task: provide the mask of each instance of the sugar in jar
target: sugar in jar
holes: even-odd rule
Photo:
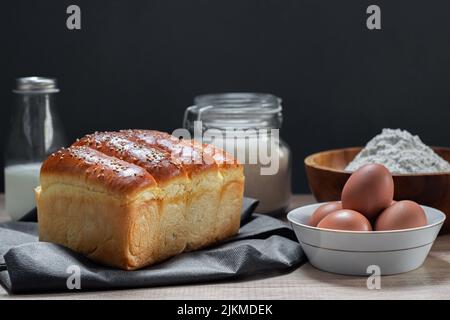
[[[245,196],[255,198],[260,201],[257,212],[268,214],[276,214],[284,212],[288,206],[291,194],[291,153],[289,147],[281,138],[279,133],[282,122],[282,110],[281,99],[271,94],[253,93],[225,93],[202,95],[195,97],[193,106],[187,108],[184,119],[184,127],[190,131],[194,139],[201,139],[205,143],[211,143],[223,149],[234,156],[238,161],[244,165],[245,183]]]

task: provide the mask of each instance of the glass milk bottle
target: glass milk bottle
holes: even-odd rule
[[[5,178],[5,197],[6,211],[13,220],[18,220],[35,207],[34,188],[39,185],[39,175],[41,164],[48,155],[65,145],[65,139],[62,126],[55,112],[55,96],[58,91],[56,79],[38,77],[17,78],[14,92],[14,104],[4,158],[5,162],[4,174]]]
[[[284,213],[289,204],[291,193],[291,154],[289,146],[280,138],[279,133],[282,121],[282,112],[281,99],[270,94],[254,93],[225,93],[221,94],[208,94],[195,97],[193,106],[186,109],[183,127],[189,130],[192,138],[197,140],[201,139],[203,143],[211,143],[223,149],[234,156],[238,161],[244,165],[245,185],[245,196],[258,199],[260,201],[256,212],[274,215]]]

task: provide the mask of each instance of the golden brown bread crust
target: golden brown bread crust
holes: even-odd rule
[[[122,130],[122,132],[137,138],[151,145],[154,145],[164,149],[179,157],[184,164],[189,165],[193,165],[199,167],[211,166],[215,164],[220,167],[238,167],[240,166],[235,158],[228,153],[212,145],[206,144],[201,144],[193,140],[181,140],[167,133],[151,130]]]
[[[127,194],[141,190],[156,185],[156,181],[146,170],[141,167],[125,161],[109,156],[90,148],[82,146],[74,146],[76,147],[63,148],[49,157],[43,164],[41,168],[41,186],[44,188],[60,175],[69,176],[76,179],[83,183],[87,183],[93,186],[97,186],[110,192],[114,193]]]
[[[129,163],[132,163],[143,168],[153,176],[158,183],[162,183],[169,179],[186,174],[181,162],[176,159],[167,151],[156,146],[151,146],[136,139],[131,136],[116,132],[98,132],[86,136],[76,141],[72,146],[86,146],[99,151],[107,155],[118,158]]]
[[[181,140],[166,133],[150,130],[125,130],[118,132],[97,132],[77,140],[70,148],[61,150],[47,159],[41,168],[41,185],[36,191],[40,239],[61,244],[102,263],[128,270],[132,270],[161,261],[182,252],[199,249],[227,238],[238,232],[244,185],[243,168],[228,154],[217,148],[188,140]]]
[[[174,158],[178,159],[190,173],[204,170],[210,168],[217,168],[218,166],[214,158],[202,150],[201,145],[192,140],[181,140],[167,133],[153,130],[141,130],[122,130],[121,133],[134,138],[145,144],[158,147],[167,151]]]

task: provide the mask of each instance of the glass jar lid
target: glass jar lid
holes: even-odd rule
[[[245,129],[263,129],[280,128],[282,121],[282,112],[281,99],[271,94],[257,93],[223,93],[219,94],[208,94],[195,97],[193,106],[186,109],[183,126],[192,131],[194,126],[194,121],[201,121],[203,130],[210,129],[226,129],[230,128]]]

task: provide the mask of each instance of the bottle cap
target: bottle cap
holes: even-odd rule
[[[34,76],[32,77],[22,77],[16,79],[16,88],[12,91],[15,93],[21,93],[19,94],[28,93],[54,93],[59,92],[57,85],[57,80],[53,78],[38,77]]]

